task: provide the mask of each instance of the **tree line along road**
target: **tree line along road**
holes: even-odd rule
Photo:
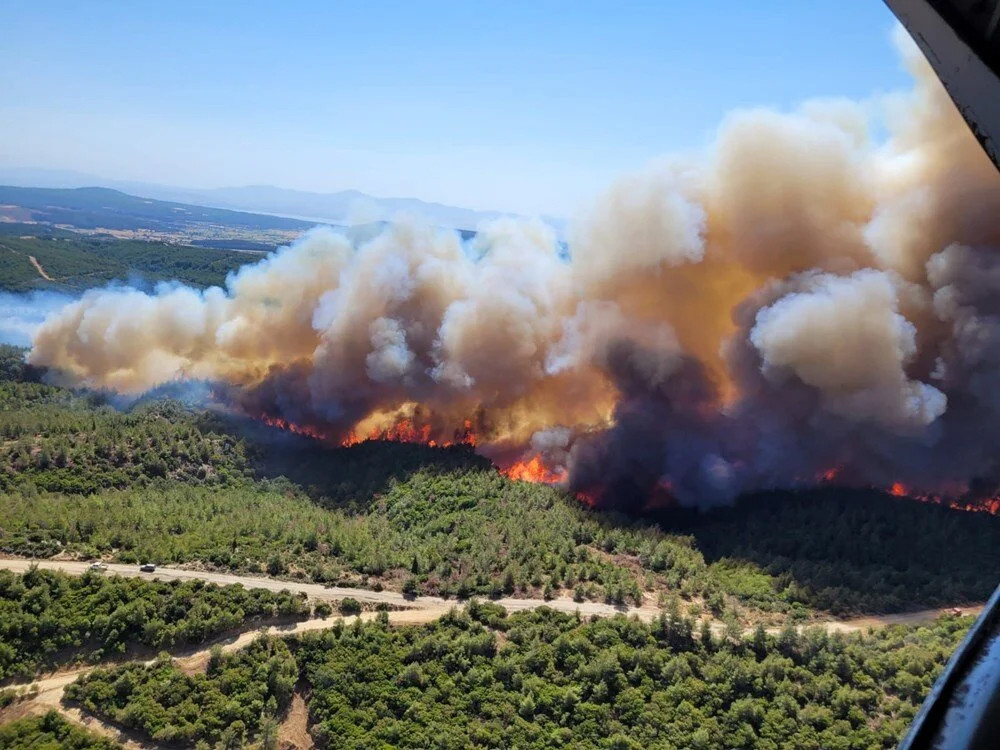
[[[237,584],[249,588],[261,588],[276,592],[284,590],[305,594],[310,599],[335,602],[350,597],[362,602],[405,608],[408,614],[398,613],[390,619],[408,623],[430,622],[462,602],[434,596],[407,597],[398,592],[331,586],[257,576],[243,576],[226,573],[178,568],[157,567],[154,573],[144,573],[135,565],[108,563],[105,572],[123,576],[167,580],[200,580],[221,585]],[[506,597],[492,600],[511,612],[546,606],[557,611],[592,616],[634,615],[648,622],[661,613],[661,609],[648,605],[634,607],[587,601],[577,602],[565,596],[549,600]],[[895,624],[914,625],[932,621],[943,614],[957,610],[962,614],[979,614],[984,604],[970,606],[949,607],[841,620],[830,620],[811,624],[842,632],[848,632]],[[90,562],[0,558],[0,568],[23,574],[33,565],[74,575],[81,575],[89,569]],[[713,622],[713,628],[721,629],[722,624]]]

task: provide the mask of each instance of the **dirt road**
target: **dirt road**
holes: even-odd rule
[[[37,714],[53,709],[71,721],[118,742],[129,750],[152,750],[161,746],[125,729],[104,721],[63,702],[65,688],[83,674],[101,665],[88,665],[63,670],[30,682],[7,686],[14,688],[34,688],[36,695],[31,699],[14,704],[18,716],[30,713]],[[223,651],[228,652],[244,648],[263,633],[274,635],[286,635],[330,628],[339,620],[349,625],[355,620],[369,621],[375,619],[378,613],[370,612],[356,616],[344,617],[337,616],[263,628],[251,628],[226,634],[210,640],[194,649],[183,649],[173,658],[177,667],[188,674],[205,671],[213,646],[221,645]],[[389,620],[396,624],[421,623],[430,621],[448,611],[429,609],[388,612]],[[0,716],[0,722],[13,717]],[[143,662],[150,665],[154,660],[148,659]]]
[[[55,281],[48,274],[44,268],[36,258],[35,256],[29,255],[28,258],[31,263],[43,279],[50,281]]]
[[[391,605],[433,613],[426,621],[432,620],[455,606],[460,606],[462,602],[425,595],[410,600],[398,592],[342,587],[329,587],[319,584],[280,580],[259,576],[244,576],[214,572],[158,567],[154,573],[141,573],[138,565],[108,564],[107,573],[125,576],[165,580],[201,580],[222,585],[238,584],[248,588],[262,588],[277,592],[283,590],[303,593],[314,600],[337,601],[350,597],[362,602]],[[583,615],[611,616],[617,613],[636,615],[648,621],[660,612],[653,606],[634,607],[618,606],[597,602],[576,602],[567,596],[547,601],[537,599],[503,598],[494,601],[510,611],[519,611],[544,605],[556,610],[572,613],[578,611]],[[0,568],[23,574],[34,564],[43,569],[58,570],[79,576],[89,568],[89,563],[72,561],[0,559]]]
[[[199,580],[224,585],[238,584],[248,588],[262,588],[277,592],[283,590],[303,593],[313,600],[338,601],[350,597],[362,602],[397,606],[409,610],[391,614],[394,621],[416,623],[432,621],[462,602],[434,596],[422,596],[410,599],[397,592],[331,586],[293,581],[285,581],[259,576],[244,576],[226,573],[159,567],[152,573],[141,573],[136,565],[108,564],[106,572],[123,576],[165,580]],[[494,601],[512,613],[542,606],[572,614],[610,616],[621,613],[649,621],[659,614],[660,610],[653,606],[620,606],[599,602],[577,602],[568,597],[558,597],[548,601],[533,599],[505,597]],[[950,607],[840,620],[829,620],[813,624],[844,632],[848,632],[896,624],[915,625],[933,621],[943,614],[957,610],[964,614],[978,614],[984,605],[978,604],[972,606]],[[84,573],[90,567],[87,562],[19,559],[0,559],[0,568],[23,574],[33,565],[76,575]],[[713,623],[713,627],[721,627],[721,623]]]
[[[949,607],[905,612],[882,615],[875,615],[841,621],[832,621],[825,624],[829,627],[846,631],[862,630],[871,627],[883,627],[891,625],[919,625],[931,622],[944,614],[957,613],[963,615],[978,615],[986,604],[976,604],[967,606]]]
[[[398,625],[427,623],[439,618],[458,603],[438,597],[420,597],[410,600],[396,592],[337,587],[259,577],[172,568],[157,568],[156,573],[141,573],[136,565],[109,564],[106,572],[117,575],[165,580],[201,580],[222,585],[238,584],[248,588],[261,588],[274,591],[287,590],[304,593],[312,599],[334,601],[349,597],[368,603],[383,603],[407,608],[386,613],[391,623]],[[27,705],[19,704],[22,711],[36,712],[54,708],[68,719],[119,742],[131,750],[146,750],[159,747],[135,735],[63,703],[64,688],[93,666],[88,666],[59,672],[32,682],[38,693]],[[226,652],[244,648],[263,632],[282,635],[326,629],[341,621],[348,625],[356,619],[367,621],[376,618],[378,613],[369,612],[353,617],[336,616],[229,633],[191,650],[184,650],[174,657],[178,667],[190,673],[205,669],[212,647],[218,643]],[[510,611],[519,611],[544,606],[563,612],[608,616],[618,613],[634,615],[648,621],[660,612],[656,607],[621,607],[595,602],[576,602],[564,597],[551,600],[504,598],[495,601]],[[983,604],[969,607],[934,609],[845,620],[831,620],[817,624],[834,631],[849,632],[895,624],[919,624],[932,621],[941,615],[959,609],[962,614],[978,614]],[[33,565],[76,575],[84,573],[90,566],[86,562],[13,559],[0,559],[0,568],[23,574]],[[722,630],[722,623],[712,622],[713,630]]]
[[[432,621],[462,602],[434,596],[424,596],[408,599],[399,592],[340,587],[294,581],[285,581],[259,576],[245,576],[216,572],[160,567],[153,573],[141,573],[137,565],[108,564],[106,572],[123,576],[165,580],[199,580],[224,585],[238,584],[248,588],[262,588],[277,592],[282,590],[303,593],[313,600],[338,601],[350,597],[366,603],[385,604],[406,608],[408,612],[391,614],[394,621],[415,623]],[[505,597],[494,601],[512,613],[542,606],[572,614],[610,616],[621,613],[649,621],[660,613],[656,606],[620,606],[599,602],[577,602],[568,597],[558,597],[548,601],[532,599]],[[978,614],[984,605],[979,605],[941,608],[814,623],[834,630],[848,632],[896,624],[914,625],[932,621],[956,608],[963,614]],[[87,562],[19,559],[0,559],[0,568],[23,574],[33,565],[76,575],[84,573],[90,567]],[[713,623],[713,627],[721,627],[721,623]]]

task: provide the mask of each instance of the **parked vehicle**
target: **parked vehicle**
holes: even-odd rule
[[[93,571],[103,572],[103,571],[107,570],[107,564],[101,561],[97,561],[90,564],[89,569]]]
[[[145,563],[140,566],[140,571],[150,573],[155,572],[156,568],[155,564],[149,563]]]

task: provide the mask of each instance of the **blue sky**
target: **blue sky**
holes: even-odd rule
[[[479,208],[566,214],[617,175],[662,154],[699,148],[708,142],[726,111],[757,104],[788,109],[806,98],[840,96],[862,99],[908,85],[888,39],[894,20],[881,0],[662,0],[658,2],[421,2],[134,2],[4,0],[0,7],[0,165],[82,170],[106,177],[198,187],[262,184],[321,191],[355,188],[380,196],[409,196]]]

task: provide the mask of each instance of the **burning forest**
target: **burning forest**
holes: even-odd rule
[[[322,227],[204,292],[173,283],[148,293],[124,287],[93,289],[50,315],[34,337],[30,362],[47,368],[64,383],[136,394],[181,379],[211,380],[232,408],[295,432],[347,445],[370,438],[475,446],[514,478],[559,483],[599,504],[636,508],[661,499],[699,508],[724,503],[749,490],[837,483],[995,510],[1000,478],[1000,178],[915,47],[899,39],[914,89],[878,102],[816,101],[789,113],[753,109],[728,116],[705,154],[665,159],[617,182],[582,215],[565,247],[543,223],[503,219],[484,225],[473,240],[405,218],[356,247],[344,235]],[[889,136],[873,140],[871,113],[878,108]]]

